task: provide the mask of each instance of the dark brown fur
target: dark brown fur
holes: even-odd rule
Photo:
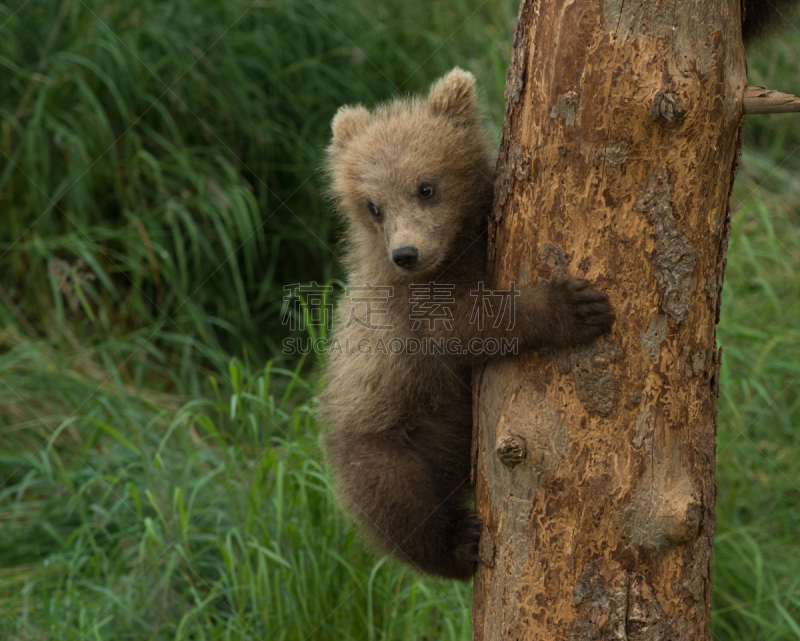
[[[747,44],[772,31],[781,23],[790,25],[797,5],[797,0],[744,0],[745,15],[742,27],[743,40]]]
[[[354,323],[346,327],[353,301],[345,297],[340,304],[335,335],[341,345],[381,337],[388,345],[390,338],[458,337],[464,346],[472,338],[517,337],[520,348],[575,345],[593,340],[609,330],[614,319],[606,296],[579,279],[564,278],[523,290],[517,300],[514,330],[493,327],[490,319],[482,332],[470,319],[475,299],[471,294],[482,281],[490,288],[486,264],[487,217],[492,203],[493,152],[479,121],[473,76],[456,68],[433,86],[427,98],[400,99],[369,112],[363,107],[343,107],[335,116],[329,158],[333,195],[346,222],[348,284],[394,287],[394,295],[388,299],[388,311],[373,320],[392,325],[392,330],[368,329]],[[480,526],[473,510],[468,507],[472,415],[470,380],[472,366],[487,356],[331,352],[321,405],[322,416],[331,429],[324,444],[342,499],[381,550],[411,564],[423,572],[463,580],[470,579],[476,558]],[[408,284],[432,282],[455,285],[451,332],[440,325],[431,330],[425,322],[415,331],[412,326]],[[392,250],[410,245],[419,249],[419,261],[413,270],[400,268],[392,261]],[[422,181],[435,185],[435,195],[427,200],[418,194]],[[382,212],[375,219],[366,208],[369,200]]]

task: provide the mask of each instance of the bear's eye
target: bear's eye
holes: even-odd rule
[[[380,211],[374,203],[370,201],[367,201],[367,208],[369,212],[373,217],[378,218],[380,215]]]
[[[427,182],[420,184],[419,189],[419,196],[425,199],[430,198],[434,195],[435,191],[434,186]]]

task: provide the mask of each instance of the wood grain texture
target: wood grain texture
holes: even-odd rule
[[[729,193],[739,154],[745,74],[739,0],[550,0],[522,1],[506,83],[506,113],[496,177],[490,251],[495,286],[523,285],[564,272],[594,281],[610,296],[618,318],[612,334],[591,346],[565,352],[535,353],[492,363],[474,376],[476,433],[474,445],[477,506],[483,525],[473,611],[474,639],[555,640],[625,639],[638,641],[708,639],[711,584],[711,555],[714,531],[716,402],[720,360],[715,338],[729,229]]]

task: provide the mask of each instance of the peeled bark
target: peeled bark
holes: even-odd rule
[[[745,72],[739,0],[554,0],[522,1],[506,85],[506,113],[495,185],[490,256],[496,288],[527,285],[563,272],[593,281],[611,298],[618,319],[611,334],[592,345],[560,352],[532,353],[492,363],[475,375],[475,474],[478,514],[484,525],[474,595],[474,639],[587,641],[591,639],[670,640],[708,639],[714,526],[716,402],[720,361],[715,339],[729,230],[729,193],[739,154]]]

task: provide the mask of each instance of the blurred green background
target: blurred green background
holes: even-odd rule
[[[312,357],[289,361],[280,356],[284,285],[337,279],[337,232],[324,196],[320,165],[331,117],[342,103],[374,104],[395,94],[418,91],[456,64],[475,72],[483,94],[487,119],[497,134],[516,2],[446,1],[434,3],[358,0],[273,1],[21,0],[0,4],[0,491],[0,638],[5,640],[278,639],[470,639],[471,587],[420,578],[408,569],[369,555],[336,505],[318,450],[313,398],[317,369]],[[732,201],[734,223],[718,341],[725,347],[718,438],[718,519],[714,561],[713,639],[767,641],[800,638],[800,217],[800,116],[753,116],[745,127],[745,150]],[[800,93],[800,18],[750,52],[750,83]]]

